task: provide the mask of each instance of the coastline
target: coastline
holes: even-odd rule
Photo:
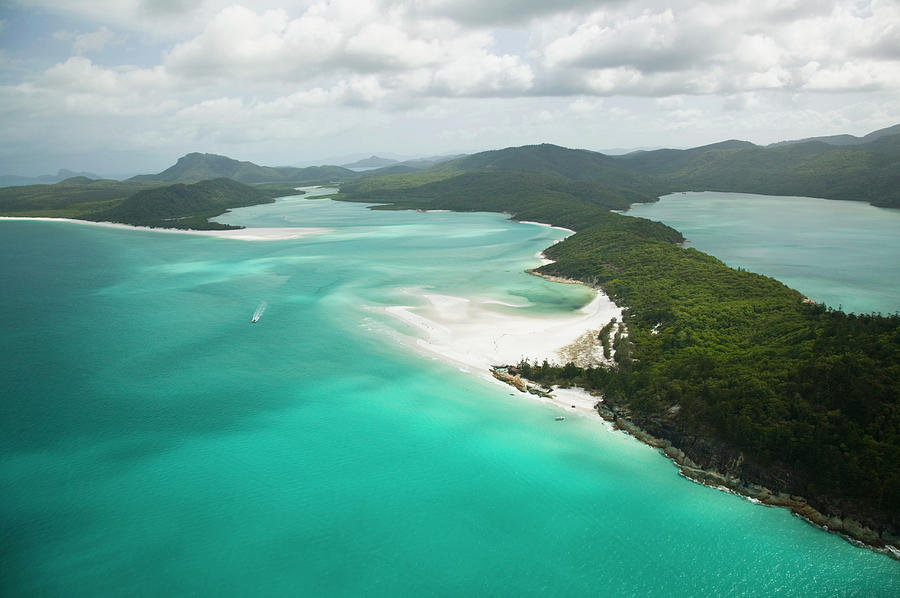
[[[98,222],[68,218],[36,217],[22,217],[0,216],[0,220],[21,221],[66,222],[70,223],[128,230],[212,237],[245,241],[267,241],[297,239],[316,234],[330,233],[333,229],[321,228],[299,228],[289,227],[267,228],[246,228],[226,230],[198,230],[148,227],[108,222]]]
[[[422,309],[406,306],[392,306],[384,310],[392,316],[426,333],[428,340],[417,340],[416,345],[425,351],[484,372],[494,364],[517,363],[518,359],[502,359],[513,353],[497,350],[501,346],[513,345],[517,350],[528,349],[523,343],[538,338],[541,342],[534,345],[535,355],[520,352],[519,358],[558,360],[553,355],[561,346],[551,347],[541,329],[524,328],[511,321],[486,317],[484,306],[496,302],[471,300],[458,297],[421,294],[431,304],[424,307],[443,314],[445,320],[428,318],[413,311]],[[563,391],[583,394],[582,401],[595,400],[596,404],[589,409],[604,417],[603,409],[608,409],[615,427],[658,449],[678,467],[680,475],[702,485],[732,493],[761,504],[788,507],[791,512],[822,529],[839,535],[852,543],[900,560],[900,551],[890,545],[880,544],[878,535],[856,521],[826,516],[810,506],[802,497],[772,492],[760,485],[714,470],[700,468],[680,449],[667,440],[654,437],[623,414],[616,414],[599,399],[580,389],[552,389],[551,394]],[[113,228],[215,237],[249,241],[295,239],[312,234],[321,234],[331,229],[297,228],[245,229],[218,231],[196,231],[180,229],[164,229],[63,218],[31,217],[0,217],[4,220],[60,221]],[[566,338],[571,342],[592,328],[583,326],[595,313],[590,307],[602,298],[611,303],[602,291],[595,289],[597,296],[579,311],[580,316],[573,321],[555,322],[550,327],[564,327]],[[527,270],[531,274],[556,282],[590,286],[583,282]],[[474,336],[458,334],[456,325],[461,321],[472,325]],[[533,394],[535,398],[564,408],[568,399],[556,400]],[[487,348],[487,353],[467,349],[476,344]],[[600,328],[609,320],[597,320],[593,327]],[[485,313],[471,315],[472,307]],[[617,312],[621,322],[621,310],[612,303]],[[512,325],[512,334],[504,327]]]
[[[610,423],[613,427],[656,449],[677,467],[680,475],[689,480],[707,487],[733,494],[760,505],[789,508],[791,513],[823,531],[838,535],[855,546],[883,554],[900,562],[900,543],[886,541],[876,532],[854,519],[826,515],[810,505],[806,498],[782,492],[774,492],[762,485],[731,474],[699,466],[680,448],[668,440],[654,436],[630,419],[627,413],[605,403],[602,396],[593,396],[585,389],[573,386],[573,390],[592,398],[594,402],[593,408],[603,420]],[[511,362],[506,362],[507,366],[493,367],[492,372],[495,378],[525,393],[538,394],[540,385],[506,371]],[[530,268],[527,273],[554,282],[565,284],[585,284],[603,294],[602,290],[579,280],[545,274]],[[543,262],[553,263],[545,257],[542,250],[536,256]],[[555,388],[550,392],[557,392],[562,389]]]
[[[654,436],[628,418],[622,411],[613,406],[609,406],[600,399],[595,406],[600,417],[609,422],[617,429],[656,449],[677,467],[682,477],[704,486],[736,495],[760,505],[788,508],[793,514],[819,529],[839,536],[856,546],[874,551],[900,561],[900,549],[884,540],[875,532],[854,519],[825,515],[810,505],[804,497],[781,492],[773,492],[764,486],[718,470],[701,467],[680,449],[668,440]]]

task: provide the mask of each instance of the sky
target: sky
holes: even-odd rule
[[[0,174],[39,175],[65,168],[109,175],[159,172],[190,151],[211,152],[270,166],[338,163],[369,155],[419,157],[470,152],[544,142],[601,151],[619,148],[691,147],[734,138],[765,144],[782,140],[843,133],[860,135],[900,122],[900,0],[296,0],[73,0],[0,0]]]

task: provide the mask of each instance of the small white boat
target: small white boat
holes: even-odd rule
[[[555,416],[555,421],[564,421],[565,419],[565,417],[561,416],[557,416],[556,418]]]
[[[259,305],[255,311],[251,319],[251,323],[256,323],[261,317],[265,310],[267,305],[265,301],[262,301]]]

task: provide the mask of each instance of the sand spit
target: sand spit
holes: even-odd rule
[[[591,302],[572,314],[561,316],[536,316],[528,313],[524,308],[497,310],[493,301],[480,301],[454,296],[423,293],[418,295],[428,303],[423,307],[395,306],[385,308],[385,312],[415,328],[422,335],[415,343],[423,351],[474,369],[487,372],[492,365],[517,363],[523,359],[561,363],[561,352],[574,343],[589,330],[599,330],[613,318],[622,319],[621,310],[603,294],[598,292]]]
[[[268,241],[296,239],[312,235],[330,232],[333,229],[321,228],[303,228],[291,227],[269,228],[249,228],[226,230],[199,230],[155,228],[107,222],[97,222],[65,218],[33,217],[0,217],[0,220],[12,220],[61,222],[130,230],[139,230],[152,232],[182,234],[248,241]]]

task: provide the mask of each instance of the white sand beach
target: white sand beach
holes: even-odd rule
[[[394,306],[384,309],[387,313],[417,329],[421,336],[416,343],[421,349],[468,367],[486,371],[492,365],[517,363],[523,359],[561,363],[560,350],[574,343],[587,331],[601,329],[613,318],[622,319],[621,309],[599,291],[592,301],[578,311],[566,316],[539,316],[528,314],[525,308],[506,309],[502,311],[491,308],[499,303],[495,301],[475,301],[465,298],[436,294],[420,293],[428,304],[422,307]]]
[[[170,233],[212,237],[248,241],[266,241],[296,239],[311,235],[331,232],[333,229],[323,228],[307,228],[291,227],[269,228],[250,228],[226,230],[195,230],[146,227],[107,222],[97,222],[65,218],[33,217],[0,217],[0,220],[12,220],[62,222],[78,224],[130,230],[139,230],[162,233]]]
[[[385,312],[413,327],[418,332],[415,347],[438,358],[449,361],[487,376],[491,365],[515,364],[524,359],[562,364],[564,359],[560,352],[576,344],[589,331],[598,331],[613,318],[622,319],[621,309],[599,291],[592,301],[576,312],[563,316],[538,316],[529,314],[524,307],[506,305],[507,309],[501,311],[493,307],[503,303],[489,300],[479,301],[461,297],[428,293],[418,289],[409,289],[409,293],[425,300],[426,305],[420,307],[394,306],[385,308]],[[570,413],[582,415],[597,415],[592,406],[599,400],[580,389],[554,389],[552,400],[529,394],[524,396],[554,405]]]

